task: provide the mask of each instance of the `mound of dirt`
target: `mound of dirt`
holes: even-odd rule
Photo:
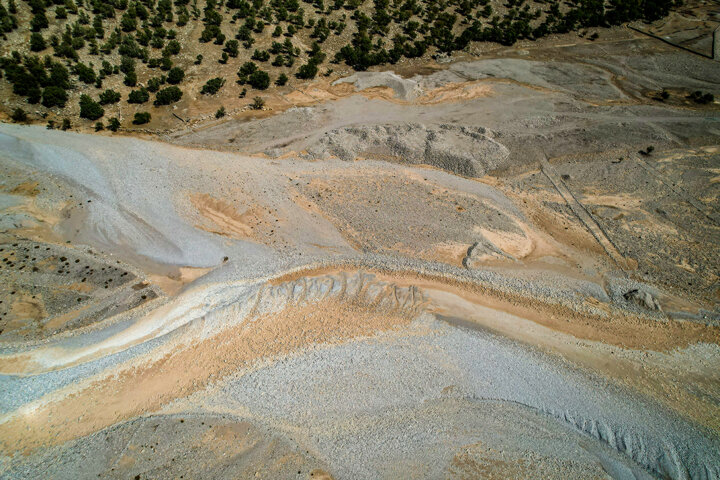
[[[333,86],[348,83],[353,85],[359,90],[365,90],[370,88],[387,87],[392,89],[394,98],[409,101],[415,99],[421,93],[421,89],[416,81],[409,79],[405,79],[398,75],[392,72],[358,72],[347,77],[339,79],[332,83]]]
[[[491,134],[483,127],[462,127],[451,125],[427,126],[419,124],[408,123],[396,125],[378,125],[345,127],[328,132],[315,143],[306,148],[308,153],[313,159],[337,157],[347,161],[353,160],[359,157],[412,164],[426,164],[465,176],[478,177],[501,165],[510,156],[507,148],[492,138]]]

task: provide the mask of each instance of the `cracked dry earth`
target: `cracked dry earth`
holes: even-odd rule
[[[356,94],[249,122],[229,122],[153,140],[81,134],[10,125],[0,125],[0,479],[168,478],[458,478],[694,478],[720,479],[720,222],[720,119],[717,105],[697,107],[649,101],[642,93],[653,81],[677,89],[719,89],[720,64],[631,37],[610,45],[566,47],[563,62],[548,61],[539,50],[525,59],[484,59],[450,64],[430,75],[405,78],[386,72],[351,76]],[[692,79],[674,68],[692,66]]]

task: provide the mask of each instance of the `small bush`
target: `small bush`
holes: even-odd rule
[[[42,105],[48,108],[53,108],[51,107],[57,106],[61,108],[64,108],[68,98],[66,91],[62,88],[54,85],[51,85],[44,88],[42,95]]]
[[[95,131],[102,131],[104,128],[104,126],[102,122],[96,122],[95,127]]]
[[[286,84],[288,80],[288,76],[282,72],[276,80],[276,85],[281,86],[287,85]]]
[[[130,71],[132,72],[127,73],[124,78],[123,83],[127,86],[133,87],[137,85],[137,75],[135,71]]]
[[[109,119],[108,124],[108,129],[112,131],[112,132],[116,132],[120,128],[120,124],[119,120],[115,117]]]
[[[153,77],[148,80],[147,85],[147,90],[154,93],[158,91],[163,83],[161,78],[155,77]]]
[[[264,90],[268,88],[270,84],[270,78],[268,73],[261,70],[257,70],[250,75],[248,79],[248,83],[254,88],[260,90]]]
[[[87,95],[81,95],[79,103],[80,107],[80,117],[92,120],[96,120],[104,115],[104,110],[99,103],[95,102],[92,98]]]
[[[176,85],[182,82],[184,78],[185,73],[180,67],[174,67],[169,70],[167,77],[167,82],[172,85]]]
[[[686,97],[694,102],[700,104],[708,104],[714,102],[714,95],[710,93],[706,93],[704,94],[700,91],[696,91],[692,93]]]
[[[44,50],[47,46],[45,41],[43,37],[40,33],[35,32],[31,34],[30,41],[30,49],[34,52],[38,52]]]
[[[208,80],[202,88],[200,92],[201,94],[210,95],[216,94],[225,83],[225,80],[219,77],[215,77],[215,78]]]
[[[97,78],[95,73],[92,67],[87,66],[82,63],[75,64],[75,73],[78,75],[78,79],[82,82],[88,84],[94,84]]]
[[[270,53],[268,51],[264,50],[258,50],[256,49],[253,54],[251,58],[253,60],[255,60],[263,62],[268,61],[270,57]]]
[[[60,127],[62,131],[66,131],[70,129],[71,127],[71,123],[69,119],[65,118],[64,118]]]
[[[265,103],[265,102],[263,98],[258,96],[259,97],[254,97],[253,102],[250,107],[254,110],[260,110],[264,107]]]
[[[26,122],[28,117],[27,116],[26,112],[21,108],[16,108],[13,112],[13,113],[11,117],[13,121],[18,122]]]
[[[222,106],[216,111],[215,116],[215,118],[218,119],[223,117],[226,115],[226,111],[224,106]]]
[[[258,70],[257,65],[253,62],[245,62],[240,68],[237,73],[238,79],[238,84],[244,84],[248,82],[248,77],[253,73]]]
[[[99,104],[104,105],[118,103],[121,98],[121,94],[111,89],[104,90],[99,96]]]
[[[154,102],[154,106],[168,105],[175,102],[179,101],[182,97],[183,93],[179,88],[175,86],[170,86],[172,87],[167,87],[158,91],[156,95],[156,99]]]
[[[148,112],[138,112],[134,114],[134,118],[132,122],[133,124],[138,125],[147,124],[150,120],[152,115]]]
[[[146,88],[141,88],[138,90],[132,90],[129,95],[128,99],[128,103],[135,104],[141,104],[147,102],[149,99],[149,94]]]
[[[230,40],[226,42],[224,50],[232,57],[234,58],[238,56],[239,52],[239,44],[237,40]]]

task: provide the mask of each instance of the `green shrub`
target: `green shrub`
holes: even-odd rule
[[[226,115],[226,111],[224,106],[222,106],[216,111],[215,116],[215,118],[218,119],[223,117]]]
[[[108,129],[114,132],[115,132],[120,128],[120,124],[119,120],[115,117],[109,119],[108,124]]]
[[[284,73],[283,73],[279,75],[279,76],[276,80],[276,85],[281,86],[287,85],[286,84],[288,80],[288,76]]]
[[[134,118],[132,122],[133,124],[138,125],[147,124],[150,120],[152,115],[148,112],[138,112],[134,114]]]
[[[44,12],[40,12],[35,14],[31,20],[30,24],[32,32],[38,32],[43,29],[48,27],[49,23],[47,18]]]
[[[258,96],[259,97],[254,97],[253,101],[254,102],[250,105],[253,110],[260,110],[264,107],[265,103],[264,99],[263,98]]]
[[[225,80],[219,77],[215,77],[215,78],[208,80],[202,88],[200,92],[201,94],[210,95],[216,94],[225,83]]]
[[[161,79],[157,77],[153,77],[148,80],[147,84],[147,90],[154,93],[158,91],[163,83]]]
[[[80,81],[87,84],[93,84],[96,82],[97,78],[93,68],[86,65],[82,63],[77,63],[74,68],[74,71]]]
[[[79,103],[80,107],[80,117],[92,120],[96,120],[104,115],[104,110],[99,103],[95,102],[92,98],[87,95],[81,95]]]
[[[27,121],[27,115],[25,111],[21,108],[16,108],[13,112],[12,116],[11,117],[13,121],[18,122],[23,122]]]
[[[169,70],[167,77],[167,83],[174,85],[181,83],[184,78],[185,73],[180,67],[174,67]]]
[[[149,99],[149,94],[147,88],[141,88],[137,90],[132,90],[129,94],[128,99],[128,103],[135,104],[141,104],[147,102]]]
[[[46,42],[43,37],[40,33],[35,32],[31,34],[30,41],[30,50],[34,52],[38,52],[43,50],[47,48]]]
[[[180,52],[181,48],[181,47],[180,43],[176,40],[171,40],[163,50],[163,56],[169,56],[176,55]]]
[[[248,83],[254,88],[260,90],[264,90],[268,88],[270,84],[270,78],[268,73],[261,70],[257,70],[251,74],[248,79]]]
[[[263,62],[268,61],[270,57],[270,53],[268,51],[264,50],[258,50],[256,49],[253,54],[251,58],[253,60],[255,60]]]
[[[102,105],[113,104],[119,102],[121,98],[121,94],[111,89],[107,89],[99,95],[99,103]]]
[[[318,68],[315,62],[310,61],[299,68],[296,74],[297,78],[302,79],[314,79],[318,72]]]
[[[175,86],[170,86],[172,87],[167,87],[157,92],[156,96],[156,100],[154,101],[154,105],[158,106],[171,104],[180,100],[183,94],[183,93],[179,88]]]
[[[238,83],[243,84],[248,83],[248,77],[253,73],[258,70],[257,65],[253,62],[245,62],[240,68],[237,73],[238,79]]]
[[[224,51],[228,53],[230,57],[234,58],[238,56],[239,52],[239,44],[237,40],[230,40],[225,43]]]
[[[135,60],[129,56],[123,55],[121,58],[121,62],[119,68],[121,72],[126,74],[135,71]]]
[[[137,75],[135,71],[131,71],[125,75],[123,82],[125,86],[133,87],[137,85]]]
[[[51,85],[44,88],[42,95],[42,105],[48,108],[51,108],[57,106],[61,108],[64,108],[68,98],[66,91],[62,87]]]

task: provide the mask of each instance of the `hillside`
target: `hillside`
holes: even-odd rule
[[[47,124],[49,128],[89,127],[118,129],[148,124],[160,130],[197,116],[225,115],[223,100],[240,98],[233,109],[262,109],[266,93],[275,89],[289,91],[318,77],[330,77],[414,58],[426,60],[461,50],[480,41],[511,45],[520,40],[579,30],[583,36],[586,28],[610,26],[637,19],[653,20],[666,16],[673,2],[665,0],[560,1],[492,0],[455,0],[438,2],[423,0],[336,0],[332,2],[287,0],[230,0],[200,4],[195,0],[156,1],[6,0],[0,6],[2,73],[0,88],[2,116],[15,121]]]

